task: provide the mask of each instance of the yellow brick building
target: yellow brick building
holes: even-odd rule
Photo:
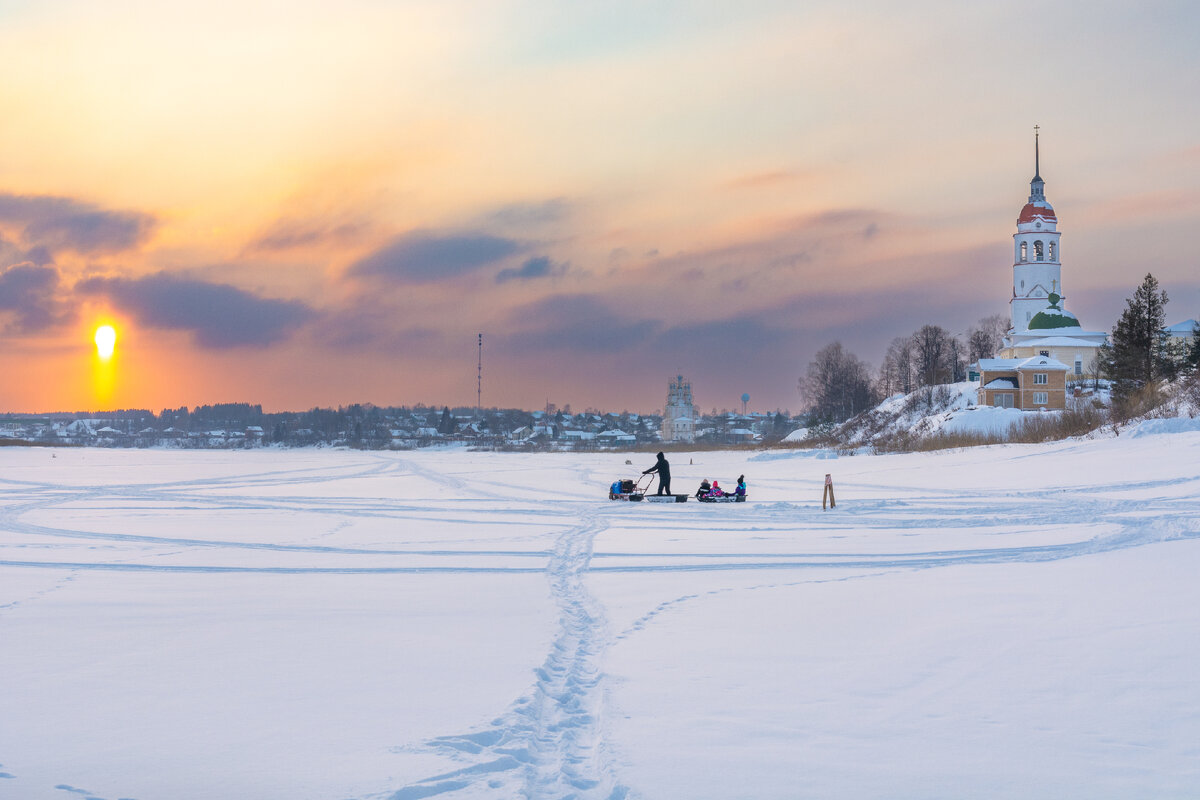
[[[1063,410],[1066,405],[1066,378],[1068,371],[1067,365],[1050,357],[1041,355],[1023,359],[980,359],[978,365],[980,372],[980,386],[977,405],[1011,408],[1022,410]]]

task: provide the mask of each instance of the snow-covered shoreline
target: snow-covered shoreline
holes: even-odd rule
[[[0,450],[0,768],[1,797],[195,798],[642,797],[1191,797],[1200,792],[1200,686],[1194,678],[1200,636],[1200,432],[1148,427],[1136,436],[902,455],[845,457],[808,451],[686,453],[673,458],[674,491],[692,491],[700,479],[748,477],[750,503],[724,506],[609,503],[606,485],[650,465],[626,454],[492,454],[455,449],[393,453],[337,451]],[[836,482],[838,509],[820,510],[824,473]]]

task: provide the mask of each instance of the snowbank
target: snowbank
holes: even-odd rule
[[[1179,417],[1181,418],[1148,419],[1131,426],[1127,435],[1134,438],[1154,435],[1183,433],[1187,432],[1200,431],[1200,418]]]
[[[783,440],[785,442],[789,442],[791,443],[803,441],[809,437],[809,428],[805,427],[802,427],[788,434]]]
[[[823,449],[793,449],[769,450],[755,455],[749,458],[749,462],[763,462],[800,459],[838,459],[837,451]]]
[[[970,433],[986,435],[1001,435],[1018,425],[1032,413],[1019,410],[985,406],[976,406],[971,408],[960,409],[929,419],[924,426],[931,432],[960,433]],[[1038,412],[1053,414],[1058,412]]]

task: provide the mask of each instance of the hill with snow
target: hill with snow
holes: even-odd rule
[[[1091,435],[1120,435],[1121,429],[1155,421],[1149,429],[1195,430],[1200,424],[1200,390],[1196,381],[1181,381],[1165,390],[1162,404],[1116,426],[1109,421],[1110,396],[1107,388],[1087,389],[1079,397],[1069,397],[1066,411],[1029,411],[977,405],[979,382],[964,382],[922,388],[910,394],[896,394],[882,401],[878,406],[838,425],[797,429],[785,439],[785,443],[874,452],[896,452],[950,446],[1027,440],[1044,441],[1087,433]],[[1162,420],[1178,420],[1168,425]]]

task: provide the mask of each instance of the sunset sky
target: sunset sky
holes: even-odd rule
[[[985,315],[1008,312],[1014,227],[1033,175],[1033,125],[1041,125],[1041,173],[1060,222],[1066,306],[1090,329],[1108,330],[1147,271],[1168,291],[1168,323],[1200,316],[1200,7],[1193,3],[727,2],[241,2],[0,2],[0,413],[250,402],[274,411],[354,403],[474,405],[477,332],[485,333],[483,404],[537,408],[546,403],[648,412],[662,407],[670,375],[687,375],[702,409],[739,407],[743,391],[755,410],[800,409],[796,383],[816,349],[836,340],[876,367],[890,340],[931,322],[960,334]],[[105,322],[119,333],[113,361],[99,365],[92,333]]]

